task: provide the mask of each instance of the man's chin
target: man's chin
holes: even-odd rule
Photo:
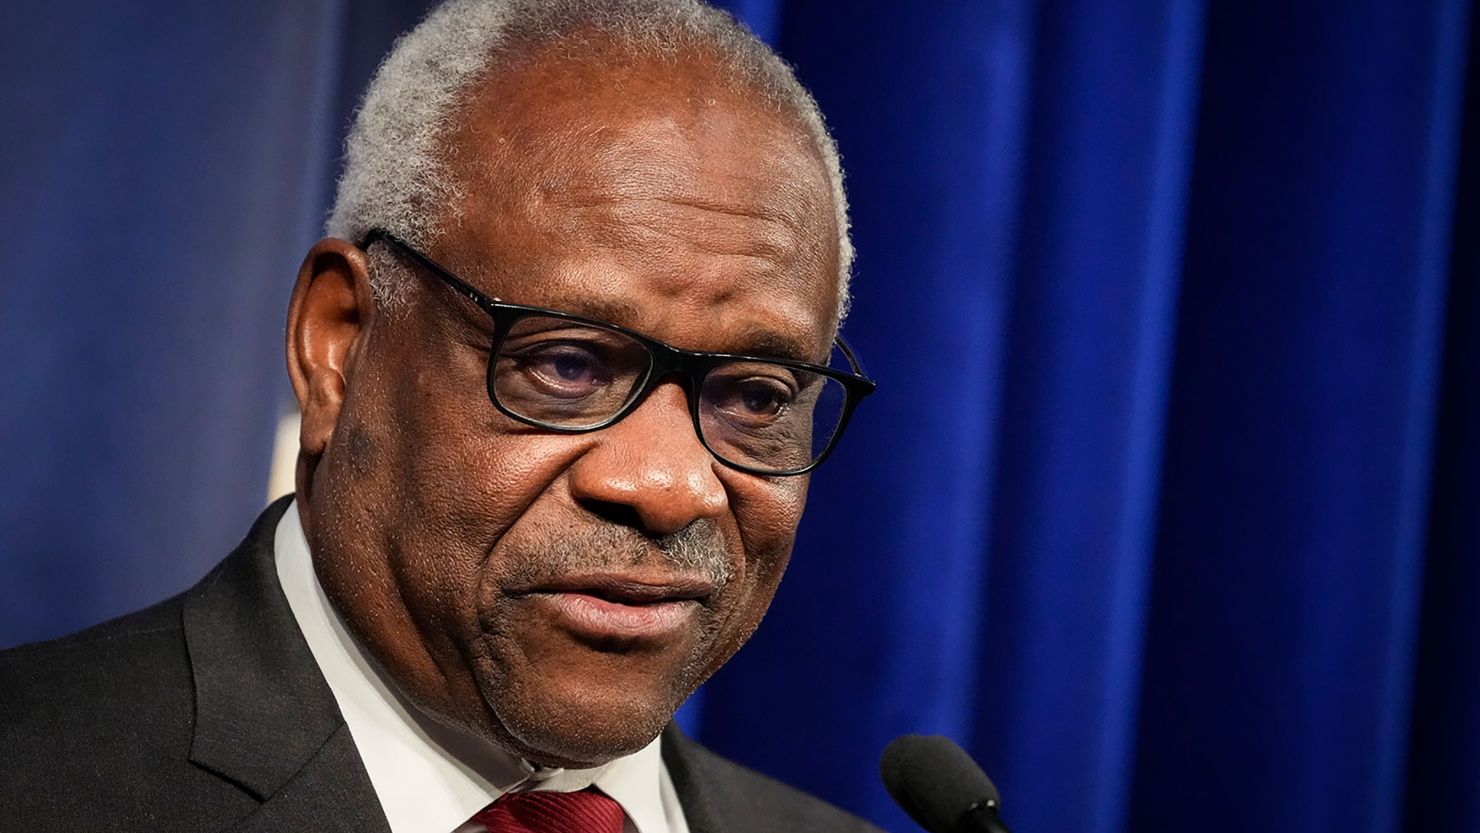
[[[670,721],[676,709],[698,684],[691,643],[682,646],[685,650],[652,654],[596,650],[578,641],[560,638],[533,640],[488,639],[480,646],[488,652],[472,668],[493,732],[502,746],[535,764],[568,768],[589,768],[637,752],[652,742]]]
[[[489,700],[497,726],[495,730],[512,752],[537,765],[578,769],[591,768],[634,753],[649,745],[668,723],[682,699],[669,695],[643,693],[640,686],[624,688],[584,681],[580,684],[554,685],[525,684],[513,687],[517,694]]]
[[[654,741],[682,702],[700,683],[699,659],[708,643],[702,608],[694,601],[652,606],[641,615],[572,594],[541,594],[506,602],[477,645],[474,675],[501,742],[528,761],[548,766],[586,769],[638,751]]]

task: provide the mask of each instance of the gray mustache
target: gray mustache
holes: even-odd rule
[[[629,527],[605,523],[578,530],[569,529],[551,530],[537,547],[523,548],[520,573],[528,573],[524,578],[534,579],[660,562],[679,575],[702,577],[718,589],[725,587],[731,576],[731,562],[717,523],[709,519],[698,519],[676,533],[658,536],[649,536]]]

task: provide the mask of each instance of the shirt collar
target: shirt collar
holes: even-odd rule
[[[342,712],[393,833],[453,830],[509,789],[579,790],[593,785],[619,803],[638,833],[665,833],[669,830],[660,789],[663,768],[658,739],[639,751],[590,770],[537,770],[523,760],[490,743],[447,728],[405,701],[348,629],[326,597],[317,578],[295,500],[276,528],[274,545],[278,577],[297,623]]]

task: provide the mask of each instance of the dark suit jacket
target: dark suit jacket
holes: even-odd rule
[[[276,525],[287,505],[286,498],[262,513],[243,544],[190,591],[155,606],[62,639],[0,652],[0,829],[34,831],[388,831],[388,827],[349,732],[298,628],[276,578],[272,544]],[[670,726],[663,736],[662,752],[693,833],[756,831],[867,831],[873,828],[831,806],[714,755]]]

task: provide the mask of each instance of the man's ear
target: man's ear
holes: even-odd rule
[[[369,278],[369,265],[365,252],[345,240],[326,238],[313,245],[300,269],[289,306],[286,335],[286,355],[290,379],[301,409],[300,453],[316,458],[325,453],[333,434],[353,372],[374,313],[374,301]]]

